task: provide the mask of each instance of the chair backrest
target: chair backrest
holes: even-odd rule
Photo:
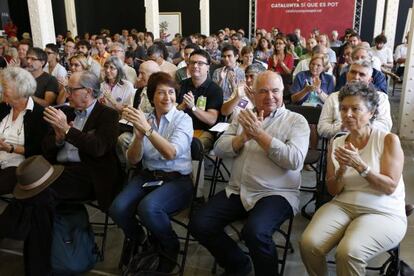
[[[202,167],[203,165],[204,151],[203,146],[201,142],[198,138],[194,137],[193,138],[191,144],[191,155],[193,163],[194,165],[194,161],[197,161],[197,165],[195,168],[193,165],[193,181],[195,188],[195,193],[196,193],[199,183],[201,172]]]
[[[295,105],[286,105],[286,108],[291,111],[298,113],[305,117],[309,124],[318,124],[318,123],[322,108],[320,107],[307,106]]]
[[[202,161],[203,159],[204,154],[203,153],[203,146],[201,142],[198,138],[194,137],[193,138],[191,144],[191,156],[193,161]]]

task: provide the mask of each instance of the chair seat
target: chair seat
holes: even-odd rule
[[[317,150],[309,149],[305,159],[304,164],[313,164],[319,161],[319,160],[321,156],[321,151],[319,150]]]

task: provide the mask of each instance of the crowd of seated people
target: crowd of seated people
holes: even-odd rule
[[[156,270],[167,274],[174,269],[179,251],[179,242],[170,222],[169,216],[197,201],[200,206],[190,219],[190,232],[215,258],[227,275],[247,275],[253,268],[256,275],[277,275],[277,252],[271,235],[289,218],[298,212],[301,176],[308,148],[316,148],[320,137],[332,139],[327,161],[327,186],[334,199],[319,209],[303,234],[300,246],[303,261],[310,275],[326,275],[325,255],[336,245],[337,273],[344,276],[348,270],[355,275],[364,275],[367,260],[399,244],[408,226],[404,214],[404,183],[402,179],[403,154],[398,137],[390,133],[392,124],[385,72],[391,70],[395,61],[397,70],[402,70],[406,56],[406,43],[397,47],[394,59],[383,35],[376,37],[372,48],[350,29],[340,40],[337,31],[332,31],[332,39],[315,28],[306,40],[298,28],[294,33],[286,34],[276,28],[271,31],[258,29],[252,41],[246,38],[243,31],[226,28],[208,37],[198,34],[182,37],[178,33],[171,41],[155,40],[152,33],[123,30],[121,34],[111,35],[107,29],[98,35],[87,34],[83,37],[58,36],[55,44],[46,44],[44,49],[33,47],[30,40],[24,39],[14,46],[6,38],[0,38],[6,64],[0,72],[0,196],[18,191],[16,169],[30,156],[41,155],[60,170],[49,187],[34,197],[33,201],[40,200],[49,208],[64,201],[97,201],[100,209],[108,214],[122,229],[126,238],[122,262],[126,266],[137,245],[143,243],[147,238],[140,225],[147,229],[165,254]],[[203,177],[193,200],[192,169],[190,147],[193,136],[201,141],[205,154],[214,153],[217,157],[231,160],[230,178],[225,188],[208,199],[204,198],[205,187]],[[250,259],[223,230],[230,222],[246,219],[241,234],[250,253]],[[309,125],[304,117],[287,109],[286,103],[322,108],[318,125]],[[37,270],[47,275],[50,271],[50,251],[40,256],[25,256],[26,271]],[[48,229],[36,243],[28,242],[26,253],[34,252],[37,243],[50,248],[52,231]],[[220,136],[209,129],[221,120],[231,124]],[[377,227],[377,231],[369,232],[363,226],[375,222],[396,225],[393,229]],[[335,232],[325,231],[324,226],[334,224],[333,216],[341,219],[341,227]],[[125,168],[137,169],[135,176],[125,182]],[[159,181],[159,186],[148,189],[144,183]],[[373,241],[381,242],[366,255],[363,246],[374,248]],[[391,164],[395,158],[402,161],[397,164]],[[54,197],[40,196],[50,192]],[[336,139],[338,132],[346,135]]]

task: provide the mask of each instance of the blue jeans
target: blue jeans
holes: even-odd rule
[[[164,181],[163,185],[155,189],[141,187],[144,183],[151,180],[138,175],[134,177],[117,197],[116,197],[109,210],[109,214],[114,221],[123,229],[125,236],[131,239],[136,239],[140,226],[136,217],[137,212],[142,223],[152,234],[160,244],[162,249],[167,253],[179,250],[179,242],[176,234],[173,230],[168,216],[189,206],[193,191],[193,185],[190,176],[182,176],[170,181]]]
[[[198,211],[192,216],[190,224],[190,233],[204,246],[205,246],[216,259],[219,265],[223,267],[227,273],[242,274],[248,270],[250,265],[248,256],[240,249],[235,241],[225,233],[224,229],[229,223],[246,218],[248,219],[242,230],[242,237],[245,242],[254,265],[255,275],[259,276],[264,275],[278,275],[278,261],[276,248],[272,238],[273,233],[280,227],[282,223],[292,215],[292,208],[286,199],[281,196],[270,196],[260,199],[252,210],[246,211],[241,203],[240,196],[232,194],[228,199],[224,190],[217,194]]]

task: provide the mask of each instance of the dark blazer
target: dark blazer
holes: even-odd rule
[[[24,116],[23,120],[24,124],[24,142],[25,154],[24,154],[26,158],[35,155],[42,154],[41,144],[44,137],[47,133],[48,125],[43,119],[43,112],[44,108],[35,102],[32,112],[28,110]],[[0,121],[4,119],[11,111],[11,107],[4,102],[0,104]]]
[[[70,129],[66,136],[66,141],[78,148],[81,162],[89,170],[90,170],[95,193],[99,205],[102,210],[107,210],[115,197],[121,188],[122,182],[122,176],[119,162],[117,158],[115,150],[118,134],[118,112],[96,101],[96,103],[82,131],[74,128]],[[60,147],[56,145],[55,134],[52,129],[44,139],[43,144],[44,154],[49,161],[53,163],[57,163],[56,157]],[[73,120],[75,116],[72,107],[61,109],[67,116],[69,122]]]

